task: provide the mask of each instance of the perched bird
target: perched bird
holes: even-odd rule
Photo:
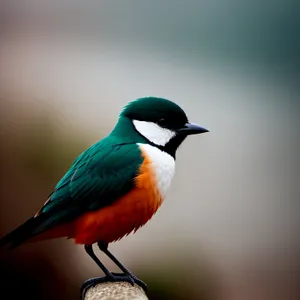
[[[37,241],[62,237],[73,238],[77,244],[83,244],[87,253],[105,273],[105,277],[93,278],[86,281],[82,287],[83,292],[90,286],[103,281],[127,281],[133,284],[134,282],[146,289],[146,285],[118,261],[108,249],[108,244],[118,240],[141,227],[154,215],[164,200],[174,174],[176,150],[188,135],[204,133],[209,130],[189,122],[185,112],[176,104],[167,99],[152,97],[146,97],[130,102],[121,112],[117,123],[110,134],[87,149],[75,160],[70,168],[58,183],[43,206],[34,216],[0,240],[0,245],[9,245],[10,249],[29,241]],[[95,255],[92,247],[95,243],[124,273],[111,273]]]

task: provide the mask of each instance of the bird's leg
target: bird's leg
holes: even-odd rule
[[[86,280],[81,287],[81,299],[84,299],[86,292],[89,288],[94,286],[99,283],[108,282],[106,281],[113,282],[121,281],[124,282],[128,282],[132,285],[134,285],[135,279],[130,276],[126,274],[117,274],[111,273],[97,257],[94,252],[92,246],[93,245],[85,245],[84,248],[87,253],[102,270],[105,274],[105,276],[103,277],[97,277]]]
[[[100,241],[100,242],[97,243],[100,250],[104,253],[120,268],[124,273],[125,274],[129,275],[133,277],[135,276],[118,260],[108,249],[108,244],[104,243]]]
[[[84,245],[84,248],[86,252],[94,261],[102,270],[105,274],[106,275],[105,277],[93,278],[86,280],[81,287],[80,293],[81,295],[81,299],[84,299],[87,289],[91,287],[96,285],[98,283],[107,281],[106,278],[107,276],[108,278],[111,274],[108,270],[103,264],[97,257],[94,252],[93,249],[92,245]]]
[[[95,254],[93,250],[93,249],[92,245],[84,245],[85,250],[94,261],[102,270],[105,274],[106,276],[110,276],[112,274],[109,271],[104,265],[98,258]]]
[[[97,243],[100,250],[108,256],[124,273],[125,274],[117,274],[120,276],[128,276],[132,278],[136,284],[137,284],[142,287],[145,292],[147,291],[147,286],[144,282],[139,279],[133,274],[116,258],[108,249],[108,244],[105,243],[100,241],[100,242]],[[115,275],[117,275],[116,273]]]

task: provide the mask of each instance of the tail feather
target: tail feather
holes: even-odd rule
[[[72,235],[73,231],[72,227],[68,226],[68,222],[69,223],[76,219],[76,217],[80,215],[81,211],[81,207],[73,206],[70,207],[67,202],[66,205],[58,205],[54,206],[46,212],[40,212],[33,217],[29,219],[24,223],[0,239],[0,246],[7,246],[11,249],[15,248],[24,243],[30,240],[36,239],[43,234],[56,229],[58,231],[50,233],[50,237],[55,236],[59,237]]]
[[[43,220],[41,219],[43,218],[36,217],[32,217],[24,223],[0,239],[0,247],[3,246],[8,246],[10,250],[11,249],[15,248],[20,245],[22,244],[39,233],[36,229],[41,226],[40,225]]]

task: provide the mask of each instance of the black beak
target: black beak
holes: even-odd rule
[[[199,134],[207,132],[209,132],[209,130],[205,128],[195,124],[190,123],[186,123],[184,127],[176,131],[180,134],[189,135],[195,134]]]

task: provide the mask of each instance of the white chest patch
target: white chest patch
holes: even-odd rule
[[[147,156],[151,160],[152,171],[155,173],[157,185],[160,193],[163,199],[166,197],[167,191],[169,188],[174,174],[175,168],[175,161],[173,157],[167,153],[162,151],[155,147],[148,144],[138,144],[140,148]]]

